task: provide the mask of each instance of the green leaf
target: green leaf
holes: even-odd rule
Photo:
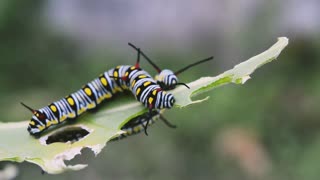
[[[95,113],[87,113],[79,118],[72,124],[67,124],[52,130],[43,135],[41,138],[37,139],[29,135],[26,129],[29,121],[10,123],[0,123],[0,161],[7,161],[21,162],[25,161],[39,165],[42,169],[48,173],[54,174],[61,173],[67,170],[80,170],[87,166],[83,164],[71,165],[65,165],[64,161],[73,159],[84,148],[89,148],[97,155],[111,138],[123,133],[120,129],[124,124],[134,117],[146,112],[145,108],[131,96],[122,96],[104,105]],[[201,78],[188,84],[190,89],[181,86],[171,91],[174,95],[176,100],[175,107],[184,107],[196,103],[201,102],[209,98],[194,101],[190,98],[199,94],[228,83],[243,84],[250,78],[250,74],[259,67],[277,58],[281,51],[285,48],[288,43],[288,39],[282,36],[275,45],[264,52],[245,61],[235,66],[234,68],[214,77],[207,77]],[[45,140],[52,138],[54,134],[66,131],[71,128],[75,129],[77,128],[89,133],[78,141],[64,143],[58,142],[47,145]]]

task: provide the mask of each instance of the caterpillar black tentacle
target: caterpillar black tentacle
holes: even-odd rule
[[[197,65],[208,61],[213,59],[214,57],[212,56],[196,62],[188,65],[185,67],[175,72],[171,71],[173,70],[166,69],[162,69],[157,66],[142,50],[131,43],[128,43],[129,47],[130,46],[141,53],[141,54],[154,68],[158,73],[155,77],[155,79],[160,86],[162,90],[169,90],[173,89],[178,85],[183,85],[189,88],[189,86],[188,86],[184,83],[179,82],[177,75],[183,72],[192,67]]]
[[[143,57],[153,66],[158,73],[160,73],[162,71],[149,57],[142,51],[141,50],[141,49],[136,47],[136,46],[129,42],[128,45],[130,46],[137,51],[140,52]]]

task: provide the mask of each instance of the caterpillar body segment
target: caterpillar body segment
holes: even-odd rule
[[[160,87],[152,77],[145,71],[135,66],[123,65],[125,66],[118,66],[104,73],[97,78],[85,85],[79,90],[69,95],[38,110],[33,110],[32,108],[28,107],[33,113],[31,120],[27,129],[31,135],[37,135],[54,125],[59,124],[67,120],[73,120],[88,110],[96,108],[98,105],[110,98],[115,94],[127,90],[131,91],[138,101],[140,101],[146,108],[153,109],[171,108],[174,102],[174,98],[172,94],[163,92]],[[163,99],[161,101],[157,98]]]

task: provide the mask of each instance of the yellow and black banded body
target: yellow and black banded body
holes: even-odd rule
[[[33,135],[37,135],[52,126],[63,122],[67,120],[73,120],[88,110],[96,108],[100,103],[110,98],[118,92],[122,92],[125,90],[130,90],[136,98],[139,101],[150,110],[154,109],[171,108],[175,101],[172,94],[164,92],[152,77],[147,72],[143,70],[137,65],[133,66],[126,65],[122,66],[118,66],[102,74],[97,78],[90,82],[74,93],[71,94],[38,110],[33,110],[33,115],[29,124],[28,129],[29,133]]]
[[[128,44],[138,51],[138,56],[136,64],[133,66],[128,65],[118,66],[105,72],[95,79],[84,86],[79,90],[69,95],[38,110],[34,110],[22,103],[27,108],[32,111],[33,115],[29,123],[28,130],[31,135],[39,135],[40,133],[54,125],[59,124],[67,120],[73,120],[88,110],[96,108],[99,104],[111,98],[114,94],[128,90],[132,92],[136,99],[149,109],[149,113],[140,117],[146,121],[139,120],[140,123],[134,123],[126,126],[128,132],[131,129],[144,127],[145,133],[149,122],[156,115],[152,114],[152,110],[157,110],[165,108],[171,108],[176,101],[171,93],[166,93],[164,90],[174,89],[178,85],[183,85],[188,87],[186,84],[178,82],[177,75],[191,67],[207,61],[213,59],[213,56],[189,65],[175,72],[167,69],[162,70],[151,61],[141,50],[130,43]],[[139,64],[140,58],[140,54],[157,70],[158,74],[154,80],[146,71],[141,69]],[[173,127],[163,116],[161,119],[169,126]]]

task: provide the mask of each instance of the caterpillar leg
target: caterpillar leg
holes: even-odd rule
[[[147,120],[145,125],[143,125],[144,129],[144,132],[147,137],[148,135],[147,129],[150,119],[149,121],[149,117],[148,120]]]
[[[147,124],[143,125],[144,131],[146,136],[148,136],[147,130],[149,123],[152,118],[152,108],[149,108],[149,113],[147,114],[146,123]],[[150,107],[152,107],[151,105]]]
[[[154,109],[152,104],[149,104],[149,109],[148,107],[149,111],[146,117],[146,124],[144,125],[143,126],[145,134],[146,135],[148,136],[147,130],[149,123],[153,116],[152,115],[153,109]]]
[[[147,119],[146,122],[145,126],[144,124],[143,126],[145,134],[145,135],[149,136],[148,135],[147,129],[150,121],[152,117],[152,109],[149,109],[149,112],[146,119]],[[161,119],[164,123],[165,124],[169,127],[172,128],[177,128],[177,126],[168,121],[165,117],[160,114],[159,115],[159,119]]]
[[[177,128],[177,126],[169,122],[165,117],[160,114],[159,113],[159,117],[168,127],[173,128]]]

